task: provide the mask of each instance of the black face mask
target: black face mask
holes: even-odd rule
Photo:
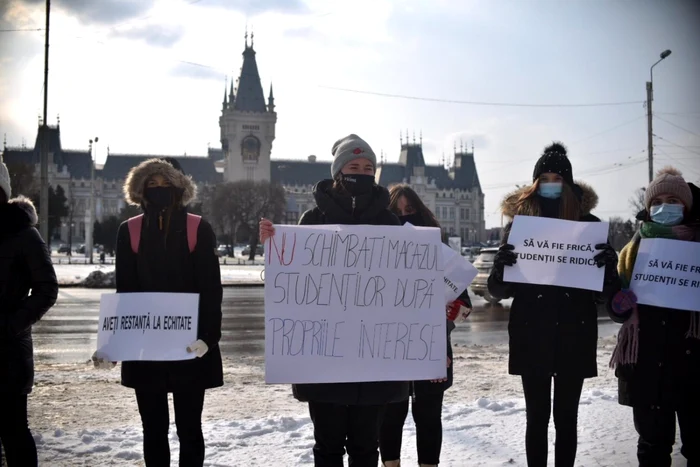
[[[148,204],[158,210],[162,210],[167,208],[173,204],[173,198],[174,191],[172,187],[149,187],[145,189],[144,196]]]
[[[341,174],[341,180],[343,185],[353,197],[370,193],[375,185],[375,180],[373,175],[367,175],[363,174],[357,175],[349,175]]]
[[[415,213],[411,214],[402,216],[398,216],[400,221],[402,225],[409,223],[415,226],[419,227],[424,226],[422,216],[418,213]]]

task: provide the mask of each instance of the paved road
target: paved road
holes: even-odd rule
[[[59,293],[58,304],[33,328],[36,360],[46,362],[75,362],[88,360],[94,351],[99,311],[100,293],[112,291],[75,288],[63,288]],[[263,287],[236,287],[224,289],[223,315],[221,348],[224,355],[231,357],[238,355],[263,355],[264,346]],[[478,297],[473,297],[475,309],[468,321],[459,324],[452,335],[453,343],[472,345],[504,344],[508,342],[507,328],[509,301],[504,302],[504,306],[491,307]],[[602,337],[613,335],[619,327],[602,315],[599,319],[599,332]]]

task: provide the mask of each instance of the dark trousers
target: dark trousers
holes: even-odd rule
[[[551,394],[551,385],[552,377],[548,376],[524,375],[522,377],[526,406],[527,425],[526,432],[526,450],[528,467],[546,467],[548,454],[548,427],[552,409]],[[583,384],[583,378],[573,377],[554,376],[554,397],[553,410],[556,433],[555,450],[555,467],[570,467],[574,466],[577,448],[577,427],[578,407]]]
[[[314,456],[314,466],[319,467],[343,467],[343,457],[346,451],[349,458],[349,467],[376,467],[378,463],[378,446],[379,430],[385,405],[344,405],[327,403],[309,402],[310,417],[313,423],[315,443],[313,450]]]
[[[170,452],[168,440],[169,422],[168,393],[164,392],[135,391],[143,428],[144,446],[144,459],[147,467],[170,467]],[[201,467],[204,461],[205,449],[204,440],[201,425],[201,418],[204,400],[204,390],[197,391],[173,393],[175,420],[180,446],[179,467]]]
[[[8,467],[34,467],[38,465],[36,445],[28,426],[27,409],[27,395],[11,394],[2,394],[0,397],[0,402],[3,406],[0,410],[0,443],[4,448]],[[0,460],[2,457],[2,449],[0,449]]]
[[[426,464],[435,465],[439,464],[442,441],[442,423],[441,419],[442,405],[444,393],[429,393],[413,396],[411,405],[413,418],[416,426],[416,439],[418,459],[418,464]],[[400,459],[403,426],[408,412],[409,400],[387,405],[380,433],[380,447],[381,457],[383,462]]]
[[[667,467],[672,465],[671,455],[676,436],[676,413],[677,415],[682,445],[681,452],[688,462],[688,467],[700,467],[700,407],[696,403],[695,407],[675,411],[671,409],[633,408],[633,413],[635,428],[639,435],[637,455],[640,467]]]

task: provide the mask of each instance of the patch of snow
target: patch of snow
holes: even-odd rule
[[[141,425],[133,391],[119,385],[119,371],[96,371],[88,361],[80,364],[38,364],[36,374],[38,383],[29,399],[30,422],[37,444],[41,465],[143,465]],[[259,357],[240,356],[235,359],[226,358],[224,364],[225,386],[207,392],[203,420],[207,466],[313,466],[313,428],[306,405],[293,400],[289,385],[265,385],[264,380],[264,360]],[[455,351],[455,385],[446,392],[443,410],[443,446],[440,466],[525,466],[525,435],[526,417],[520,377],[507,375],[507,346],[460,346]],[[636,455],[637,434],[634,429],[631,409],[617,404],[617,387],[613,372],[607,366],[614,339],[599,342],[599,377],[586,380],[579,408],[577,466],[637,466]],[[417,462],[415,428],[410,411],[404,427],[402,455],[403,465],[413,465]],[[175,424],[170,427],[171,458],[177,459],[179,450]],[[549,433],[550,463],[553,463],[555,431],[551,420]],[[685,465],[677,441],[673,454],[674,466]]]

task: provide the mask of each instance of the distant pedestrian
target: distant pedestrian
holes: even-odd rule
[[[198,358],[182,361],[128,361],[122,363],[122,385],[135,389],[137,402],[142,421],[144,441],[144,457],[147,467],[170,466],[168,392],[173,394],[175,421],[180,447],[179,466],[184,467],[202,466],[205,458],[205,446],[201,424],[205,390],[223,385],[222,357],[220,352],[222,287],[214,231],[205,220],[187,213],[186,207],[196,196],[196,186],[190,177],[184,174],[176,160],[150,159],[131,169],[124,185],[126,201],[143,209],[143,217],[135,217],[121,224],[118,231],[116,254],[116,293],[146,292],[199,293],[199,313],[198,340],[186,348]],[[94,355],[95,365],[111,367],[112,363],[104,361],[99,355]]]
[[[37,465],[37,453],[36,446],[28,425],[27,408],[28,395],[32,390],[34,378],[33,348],[31,331],[32,327],[55,303],[58,292],[58,286],[48,247],[34,226],[38,223],[37,214],[31,200],[21,196],[11,199],[11,189],[8,169],[0,158],[0,439],[9,467],[31,467]]]
[[[379,431],[386,404],[406,400],[408,396],[408,382],[381,381],[380,382],[304,384],[293,385],[293,394],[297,400],[308,403],[310,415],[314,426],[314,462],[316,467],[331,467],[342,466],[346,449],[352,467],[376,467],[379,459],[378,447]],[[399,218],[389,210],[389,194],[386,188],[379,186],[375,183],[376,155],[368,144],[356,135],[350,135],[337,141],[332,148],[331,179],[319,181],[313,189],[316,206],[304,213],[299,221],[300,225],[342,224],[349,225],[400,225]],[[260,222],[260,238],[262,243],[275,234],[273,224],[263,218]]]

